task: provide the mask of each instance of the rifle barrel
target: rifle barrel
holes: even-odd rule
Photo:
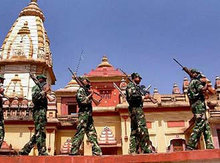
[[[174,61],[183,68],[184,68],[184,66],[178,62],[174,57],[173,59]]]
[[[73,71],[68,67],[68,70],[72,73],[70,74],[74,75]]]
[[[146,89],[146,91],[149,91],[151,87],[151,83]]]
[[[117,86],[117,84],[113,82],[113,85],[119,92],[125,99],[126,97],[124,93],[123,93],[121,89]]]
[[[133,82],[131,78],[128,76],[126,72],[125,72],[120,68],[119,70],[125,75],[130,82]]]

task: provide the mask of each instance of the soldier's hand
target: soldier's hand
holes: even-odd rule
[[[94,90],[90,89],[88,91],[92,96],[94,94]]]
[[[187,67],[183,67],[183,70],[186,71],[189,69]]]
[[[41,91],[40,93],[43,97],[44,95],[45,97],[46,93],[45,91]]]
[[[0,94],[3,94],[4,92],[4,88],[0,88]]]
[[[151,97],[151,95],[150,94],[146,94],[144,97],[144,99],[150,99]]]
[[[90,90],[87,91],[90,93],[88,97],[89,98],[91,99],[94,93],[94,91],[90,89]]]

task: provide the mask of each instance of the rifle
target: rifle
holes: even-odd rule
[[[125,94],[123,93],[121,89],[117,86],[117,84],[113,82],[113,86],[117,89],[124,99],[125,98],[126,98]]]
[[[182,66],[182,70],[184,70],[192,79],[193,75],[187,67],[185,67],[174,58],[173,59],[181,68]]]
[[[208,93],[207,91],[204,91],[204,94],[207,99],[209,96],[208,92],[209,92],[212,94],[215,94],[216,92],[211,86],[210,81],[211,80],[209,80],[205,77],[203,77],[202,81],[201,78],[199,78],[197,79],[204,83],[208,85],[207,86]],[[184,70],[192,79],[193,75],[187,67],[185,67],[181,64],[175,59],[173,58],[174,61],[179,65],[180,65],[180,68],[181,66],[183,70]]]
[[[44,91],[46,94],[47,99],[51,102],[55,100],[55,98],[48,94],[51,92],[51,88],[50,87],[46,87],[45,89],[41,87],[40,83],[36,77],[32,74],[30,72],[30,76],[31,78],[34,82],[40,89],[40,91]]]
[[[72,75],[72,78],[75,79],[78,85],[86,90],[88,90],[88,89],[79,79],[73,71],[69,68],[68,69]],[[94,105],[99,105],[102,99],[101,95],[97,92],[93,91],[95,92],[93,93],[101,97],[100,98],[99,100],[98,100],[93,97],[92,96],[92,101],[96,104]]]
[[[143,85],[140,86],[142,93],[145,94],[145,95],[151,93],[149,91],[151,87],[151,83],[147,88]]]
[[[149,90],[151,87],[151,85],[148,86],[147,89],[142,89],[147,87],[143,86],[145,87],[141,86],[141,87],[136,84],[126,73],[127,72],[125,72],[121,69],[119,69],[127,78],[130,82],[132,82],[135,86],[140,88],[141,91],[140,91],[143,97],[144,96],[148,94],[150,94]],[[157,104],[157,100],[155,99],[151,96],[149,96],[149,98],[151,101],[152,102],[155,104],[156,102]]]

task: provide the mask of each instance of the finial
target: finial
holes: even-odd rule
[[[159,94],[159,92],[157,88],[155,86],[153,93],[155,94]]]
[[[180,90],[177,84],[178,83],[174,83],[173,87],[172,94],[180,94]]]
[[[31,0],[31,2],[33,2],[37,3],[37,0]]]
[[[101,65],[100,63],[98,66],[99,67],[112,67],[112,66],[108,61],[108,59],[106,55],[104,55],[102,59]]]

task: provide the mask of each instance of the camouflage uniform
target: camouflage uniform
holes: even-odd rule
[[[47,114],[47,104],[48,106],[47,98],[44,92],[41,92],[41,90],[38,85],[35,85],[32,89],[32,100],[34,104],[33,111],[33,118],[35,126],[35,133],[31,138],[30,140],[23,148],[19,153],[21,155],[28,155],[36,143],[38,149],[39,155],[48,155],[46,151],[46,137],[45,128],[47,121],[46,112]],[[39,84],[41,85],[41,89],[42,88],[48,83],[44,82]]]
[[[3,99],[3,92],[0,96],[0,149],[4,140],[5,132],[4,127],[4,123],[3,108],[3,102],[2,97]],[[0,88],[3,89],[3,83],[0,83]],[[4,80],[3,76],[1,75],[0,74],[0,79],[3,79]]]
[[[127,87],[126,90],[127,100],[129,104],[129,111],[131,122],[131,128],[130,141],[129,152],[130,154],[134,154],[139,153],[139,147],[141,150],[141,152],[146,153],[152,153],[149,136],[148,129],[147,130],[145,115],[142,108],[143,108],[143,103],[141,91],[139,86],[134,84],[133,82],[130,82]]]
[[[77,96],[76,96],[79,107],[79,116],[77,128],[77,132],[76,133],[72,139],[72,147],[70,155],[78,155],[80,146],[82,144],[84,137],[85,132],[87,136],[89,140],[89,141],[92,145],[92,154],[95,155],[102,155],[102,153],[101,149],[98,144],[97,138],[97,134],[93,123],[92,112],[92,100],[88,98],[89,92],[83,88],[81,87],[80,87],[77,92]]]
[[[202,133],[203,133],[206,145],[206,149],[214,149],[213,143],[212,142],[212,138],[210,128],[206,115],[206,109],[205,98],[202,89],[204,87],[205,83],[202,83],[200,80],[199,74],[196,78],[192,78],[189,84],[187,94],[189,98],[191,108],[194,115],[195,121],[194,127],[189,139],[188,145],[188,149],[192,149],[190,150],[196,149],[197,146]],[[198,72],[195,70],[194,70],[194,71]]]

